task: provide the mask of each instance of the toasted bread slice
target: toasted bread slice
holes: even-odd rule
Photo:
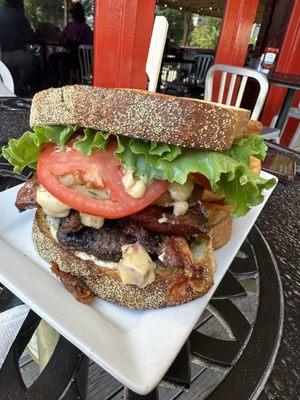
[[[39,125],[66,125],[73,124],[88,128],[93,128],[119,135],[142,139],[146,141],[156,141],[175,145],[221,151],[230,148],[234,139],[241,138],[246,133],[250,112],[244,109],[194,99],[182,98],[133,89],[108,89],[77,85],[41,91],[34,96],[31,109],[30,123],[32,127]]]
[[[80,286],[84,285],[95,295],[112,302],[131,308],[148,309],[166,307],[181,304],[192,300],[201,296],[206,293],[213,284],[213,278],[215,270],[215,259],[212,248],[212,243],[210,237],[205,235],[199,235],[197,242],[193,244],[192,252],[195,260],[203,270],[200,279],[190,281],[188,278],[183,277],[182,269],[174,267],[157,267],[155,271],[155,281],[146,287],[141,289],[133,285],[126,285],[122,283],[117,270],[99,266],[93,262],[80,259],[73,253],[56,242],[50,231],[48,220],[42,209],[38,209],[35,216],[32,235],[34,244],[40,256],[48,262],[56,265],[62,271],[78,278],[80,282]]]
[[[230,240],[232,232],[232,218],[230,214],[229,213],[225,213],[219,221],[218,223],[210,227],[210,233],[212,240],[213,249],[216,250],[224,246]]]
[[[232,232],[232,221],[231,212],[233,207],[231,206],[223,205],[207,202],[204,205],[206,209],[208,216],[208,225],[210,228],[210,235],[212,239],[213,249],[215,250],[220,248],[226,244],[230,240]]]

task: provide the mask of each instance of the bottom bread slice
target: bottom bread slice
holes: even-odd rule
[[[181,268],[173,267],[157,267],[155,273],[155,281],[145,288],[141,289],[134,285],[126,285],[122,283],[117,270],[99,266],[92,261],[82,260],[69,250],[61,246],[53,237],[50,231],[48,220],[42,209],[38,209],[35,215],[32,234],[33,242],[40,256],[49,263],[56,263],[59,269],[76,277],[87,286],[88,289],[96,296],[109,301],[129,308],[146,309],[160,308],[177,305],[188,302],[205,294],[213,284],[213,279],[216,265],[212,245],[212,241],[210,237],[205,235],[199,235],[197,242],[193,247],[193,252],[195,260],[202,269],[201,279],[192,280],[184,276]]]
[[[232,232],[232,225],[233,223],[231,215],[228,213],[226,214],[225,214],[223,218],[219,220],[217,224],[210,226],[210,236],[212,237],[212,241],[213,249],[216,250],[224,246],[230,240]]]

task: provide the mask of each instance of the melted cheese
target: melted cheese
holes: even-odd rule
[[[142,245],[138,243],[122,246],[122,257],[118,264],[118,270],[123,284],[130,284],[143,288],[152,283],[155,279],[155,275],[154,271],[156,267],[155,263],[152,260],[147,252]]]
[[[40,185],[37,191],[37,196],[36,194],[37,202],[42,208],[46,215],[59,218],[68,216],[70,211],[70,207],[61,202],[53,196],[41,185]]]

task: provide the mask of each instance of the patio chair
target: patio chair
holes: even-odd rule
[[[190,63],[173,62],[164,64],[162,69],[161,78],[161,92],[167,94],[171,95],[184,96],[190,96],[189,81],[190,77],[194,75],[193,74],[194,61],[192,59]]]
[[[213,86],[214,76],[216,72],[222,72],[217,102],[222,104],[231,105],[238,107],[240,106],[247,82],[249,77],[257,81],[260,87],[260,90],[255,105],[250,118],[254,121],[258,119],[265,101],[269,88],[268,80],[264,75],[253,69],[238,67],[227,65],[216,64],[209,69],[206,76],[204,101],[212,101]],[[278,144],[280,136],[280,129],[264,126],[262,133],[264,139],[275,140]],[[226,99],[223,99],[227,74],[231,74],[230,82]],[[236,81],[237,75],[241,78],[235,103],[233,98],[234,88],[239,85]]]
[[[0,62],[0,81],[2,81],[4,86],[12,93],[14,94],[14,83],[12,75],[6,65],[1,61]]]
[[[81,84],[86,84],[90,85],[92,84],[93,64],[93,46],[91,45],[79,45],[78,49],[78,53],[80,68],[80,78]]]
[[[190,60],[194,61],[198,56],[199,55],[198,52],[194,51],[187,51],[183,52],[182,58],[186,60]]]
[[[205,87],[205,81],[207,73],[209,69],[212,65],[214,61],[214,57],[213,55],[205,54],[199,54],[197,58],[197,64],[195,76],[195,85],[197,88],[204,89]]]

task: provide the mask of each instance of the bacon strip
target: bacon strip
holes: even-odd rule
[[[188,244],[184,237],[176,236],[168,236],[163,239],[162,245],[161,243],[159,250],[160,255],[160,259],[162,259],[163,264],[168,265],[174,266],[185,269],[195,269],[195,262],[193,258]]]
[[[175,216],[171,208],[165,208],[157,206],[150,206],[138,213],[128,216],[126,219],[137,223],[146,228],[152,231],[172,235],[176,235],[180,236],[185,235],[189,235],[201,233],[208,233],[209,229],[205,223],[207,220],[207,214],[201,202],[198,202],[196,206],[191,207],[185,215]]]
[[[36,176],[34,176],[34,177],[28,180],[21,188],[18,192],[17,197],[15,204],[15,205],[18,209],[20,213],[28,209],[30,209],[39,207],[39,206],[36,200],[36,194],[39,186],[39,182]]]
[[[67,273],[59,269],[58,265],[55,261],[51,261],[51,270],[61,281],[67,290],[71,292],[76,299],[81,302],[86,304],[91,302],[94,296],[88,288],[82,279],[71,274],[72,273]]]
[[[61,235],[66,235],[70,233],[78,232],[83,226],[81,222],[80,214],[76,211],[72,209],[68,217],[61,218],[60,222],[59,229]]]

